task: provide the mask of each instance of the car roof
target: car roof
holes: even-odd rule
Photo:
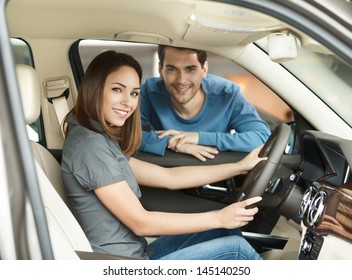
[[[220,1],[198,0],[150,0],[146,1],[134,0],[103,0],[99,1],[91,0],[45,0],[10,0],[7,7],[7,14],[11,37],[39,39],[100,39],[130,41],[149,43],[158,43],[202,49],[230,57],[229,53],[240,51],[247,45],[274,32],[289,32],[294,34],[304,42],[308,35],[317,41],[323,42],[328,48],[332,47],[331,40],[336,38],[349,47],[352,39],[349,21],[343,20],[342,8],[333,1],[325,0],[323,4],[313,1],[309,3],[302,1],[261,1],[257,0],[247,1]],[[328,11],[327,7],[336,7],[342,16],[337,20],[333,20],[331,14],[338,15]],[[315,48],[321,48],[320,44],[310,39],[308,46],[313,44]],[[338,33],[333,39],[327,32],[329,29],[332,34]],[[346,52],[346,48],[336,52],[342,54]],[[328,29],[325,24],[330,24]],[[352,60],[351,56],[346,60]]]

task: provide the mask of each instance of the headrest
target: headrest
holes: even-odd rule
[[[40,87],[39,78],[37,73],[35,69],[27,65],[23,64],[17,64],[16,67],[17,76],[18,78],[19,88],[22,100],[22,105],[24,113],[25,120],[27,124],[33,123],[40,115]]]

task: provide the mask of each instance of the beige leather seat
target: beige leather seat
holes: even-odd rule
[[[64,187],[62,182],[60,165],[47,149],[46,149],[38,143],[31,141],[39,183],[46,215],[48,223],[49,231],[55,259],[79,259],[76,251],[91,252],[93,251],[85,234],[70,210]],[[33,122],[40,116],[40,85],[37,73],[35,69],[26,65],[18,64],[16,68],[24,113],[25,118],[27,125]]]

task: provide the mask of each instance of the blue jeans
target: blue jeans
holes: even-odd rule
[[[263,259],[245,239],[242,235],[239,229],[228,230],[224,229],[218,229],[202,232],[189,234],[170,236],[163,236],[150,243],[148,249],[151,252],[148,259],[155,260],[235,260],[256,260]]]

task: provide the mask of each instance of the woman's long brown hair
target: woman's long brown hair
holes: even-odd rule
[[[117,127],[113,134],[109,132],[108,125],[104,119],[102,107],[103,105],[103,89],[108,75],[117,70],[123,66],[128,66],[134,69],[138,75],[141,83],[142,77],[142,70],[140,64],[130,55],[113,51],[107,51],[100,54],[92,60],[87,69],[78,90],[78,95],[76,103],[74,107],[67,115],[64,120],[65,130],[65,135],[67,135],[69,128],[67,124],[68,117],[72,114],[75,114],[77,120],[80,124],[88,129],[101,133],[103,131],[98,131],[92,124],[90,120],[98,121],[102,126],[105,132],[115,138],[118,142],[123,152],[128,155],[133,154],[140,146],[142,136],[140,110],[140,101],[139,101],[136,109],[132,115],[128,118],[122,127]]]

